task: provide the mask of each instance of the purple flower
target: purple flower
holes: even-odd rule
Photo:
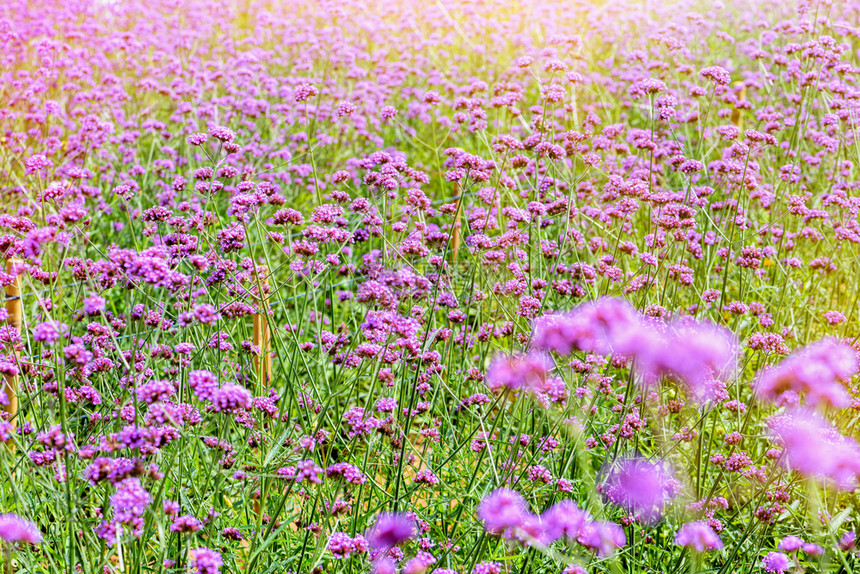
[[[392,412],[396,410],[397,406],[397,400],[393,398],[389,397],[384,397],[379,399],[376,403],[376,408],[378,412]]]
[[[252,394],[242,386],[235,383],[226,383],[214,390],[212,396],[213,410],[216,412],[234,412],[239,409],[244,408],[250,408],[252,405]]]
[[[152,380],[138,387],[137,392],[138,400],[147,404],[151,404],[169,399],[176,391],[173,385],[170,381],[162,380]]]
[[[477,515],[484,523],[484,529],[488,532],[495,534],[501,534],[508,529],[520,526],[528,513],[527,504],[521,495],[514,491],[506,488],[501,488],[492,492],[483,499],[477,508]]]
[[[226,253],[238,251],[244,247],[244,241],[246,236],[244,228],[240,224],[235,224],[218,232],[216,236],[222,250]]]
[[[665,335],[655,335],[641,340],[642,346],[630,353],[634,357],[637,369],[646,384],[653,384],[662,377],[674,377],[686,383],[699,400],[709,400],[707,383],[716,378],[724,377],[733,371],[737,362],[738,345],[736,337],[727,329],[708,323],[701,323],[693,321],[675,321],[669,326]]]
[[[807,404],[814,406],[821,404],[838,408],[844,408],[850,404],[851,398],[843,383],[858,372],[858,361],[854,350],[849,346],[832,339],[823,339],[793,354],[774,367],[765,370],[759,373],[755,385],[756,394],[761,400],[778,401],[789,391],[804,395]]]
[[[318,484],[322,482],[319,476],[323,471],[323,469],[317,465],[314,461],[309,459],[310,460],[303,460],[298,462],[296,466],[296,476],[295,478],[296,482],[302,482],[303,480],[307,480],[312,483]]]
[[[234,527],[228,527],[221,530],[221,535],[230,540],[239,541],[244,540],[245,537],[240,530]]]
[[[731,82],[731,78],[728,71],[719,66],[709,66],[702,69],[698,74],[703,77],[710,80],[719,85],[729,85]]]
[[[502,570],[501,565],[496,562],[482,562],[475,565],[472,571],[472,574],[501,574]]]
[[[542,535],[540,540],[545,544],[549,544],[564,537],[570,540],[576,540],[582,528],[591,521],[591,516],[587,511],[580,509],[573,500],[562,500],[545,511],[541,516]]]
[[[366,478],[359,468],[348,463],[336,463],[328,467],[325,471],[327,477],[342,477],[346,482],[357,485],[366,483]]]
[[[222,142],[232,142],[235,137],[235,132],[227,127],[221,126],[215,126],[210,128],[209,132],[212,137]]]
[[[203,303],[195,306],[191,312],[192,317],[202,324],[209,325],[213,325],[220,319],[220,315],[214,306]]]
[[[677,320],[662,330],[647,321],[628,303],[622,299],[604,298],[583,304],[568,314],[545,315],[534,322],[533,344],[538,348],[566,355],[575,350],[603,355],[614,354],[633,358],[642,382],[649,385],[656,383],[662,377],[672,377],[687,383],[698,399],[709,399],[708,383],[714,379],[729,374],[737,363],[738,344],[735,336],[728,330],[709,323],[700,323],[690,320]]]
[[[170,516],[174,516],[178,514],[180,510],[180,506],[178,502],[167,499],[165,499],[162,504],[162,508],[166,515]]]
[[[305,101],[316,96],[320,91],[314,86],[306,83],[302,83],[295,87],[293,92],[295,101],[300,102]]]
[[[857,477],[860,472],[860,446],[853,438],[842,436],[835,427],[820,415],[812,411],[794,409],[786,414],[771,419],[770,424],[774,437],[784,448],[783,462],[789,469],[797,471],[806,476],[830,481],[842,490],[854,490],[857,485]]]
[[[824,553],[824,549],[820,545],[813,543],[805,543],[802,547],[803,551],[812,556],[820,556]]]
[[[847,320],[847,317],[842,313],[838,311],[828,311],[823,314],[829,325],[834,325],[841,324]]]
[[[620,525],[610,522],[593,522],[583,527],[577,539],[580,544],[595,552],[600,556],[607,556],[626,544],[626,537],[623,529]]]
[[[88,315],[96,315],[102,313],[105,309],[105,298],[98,295],[92,295],[83,299],[84,307],[84,313]]]
[[[414,484],[425,484],[430,486],[434,486],[439,483],[439,480],[432,471],[428,469],[420,470],[413,479]]]
[[[53,345],[64,333],[68,332],[68,326],[63,323],[52,321],[45,321],[47,322],[38,323],[33,329],[32,334],[35,341],[41,342],[47,345]]]
[[[707,522],[701,521],[696,521],[683,524],[677,533],[674,542],[680,546],[692,549],[698,552],[703,552],[707,550],[719,550],[723,548],[723,543],[719,536]]]
[[[800,538],[796,536],[785,536],[779,543],[777,548],[781,551],[788,552],[793,552],[803,547],[805,542]]]
[[[436,559],[430,553],[423,551],[419,551],[416,556],[405,563],[402,570],[402,574],[424,574],[432,564],[436,562]]]
[[[371,574],[396,574],[397,570],[396,563],[391,558],[383,557],[374,561],[371,568]]]
[[[371,548],[378,549],[387,549],[398,545],[412,537],[416,531],[414,521],[402,514],[392,513],[383,513],[378,516],[375,523],[366,536]]]
[[[139,478],[129,477],[118,482],[116,486],[117,490],[110,498],[110,503],[115,515],[111,522],[103,524],[99,532],[100,536],[106,539],[109,545],[115,545],[121,532],[129,532],[133,537],[138,537],[142,534],[144,525],[143,515],[151,500],[151,496],[142,486]]]
[[[336,106],[335,111],[335,117],[338,118],[351,115],[356,111],[356,105],[351,102],[341,102]]]
[[[31,544],[39,544],[42,540],[42,535],[36,524],[26,519],[11,513],[0,515],[0,539],[10,543],[17,543],[21,542]]]
[[[791,562],[788,556],[780,552],[769,552],[763,559],[763,567],[766,572],[771,573],[783,573],[791,567]]]
[[[584,303],[569,313],[545,315],[535,320],[533,341],[534,347],[567,355],[576,350],[604,355],[611,353],[628,354],[639,346],[634,342],[643,335],[643,326],[641,318],[635,309],[623,299],[611,298],[605,298],[592,302]]]
[[[534,391],[540,391],[544,389],[551,370],[554,366],[552,359],[543,352],[532,351],[524,355],[514,355],[500,354],[495,357],[488,368],[486,378],[488,388],[495,391],[504,387],[512,390],[523,389]]]
[[[612,465],[603,484],[605,496],[613,503],[626,509],[645,521],[651,522],[660,519],[664,505],[675,496],[679,484],[673,477],[673,473],[667,464],[661,461],[652,462],[640,456],[618,460]]]
[[[201,523],[196,517],[189,515],[183,515],[175,518],[170,527],[170,532],[191,533],[199,531],[202,527]]]
[[[220,568],[223,564],[223,560],[221,554],[206,547],[199,547],[191,550],[190,555],[191,555],[190,564],[192,572],[199,574],[220,574]]]
[[[633,83],[629,90],[632,96],[638,97],[647,94],[655,94],[666,90],[666,84],[662,80],[655,78],[644,78],[646,79],[639,80]]]
[[[212,400],[215,392],[218,386],[218,382],[214,374],[206,370],[194,370],[189,373],[188,384],[192,391],[199,400]]]
[[[194,133],[189,135],[186,139],[189,144],[193,146],[200,146],[204,144],[208,139],[207,134],[203,133]]]
[[[329,537],[327,548],[333,554],[336,559],[344,559],[349,557],[353,553],[360,553],[367,552],[368,548],[367,540],[363,536],[359,535],[354,538],[343,532],[334,532]]]
[[[40,154],[29,157],[25,162],[25,174],[31,174],[36,173],[52,167],[53,164],[45,155]]]

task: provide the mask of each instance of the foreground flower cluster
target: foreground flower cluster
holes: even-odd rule
[[[12,0],[0,16],[0,237],[6,305],[0,312],[0,442],[0,553],[5,571],[36,573],[256,573],[495,574],[521,572],[850,572],[857,568],[860,380],[858,297],[858,49],[857,2],[705,1],[638,2],[394,0],[383,5],[323,0],[65,2]]]

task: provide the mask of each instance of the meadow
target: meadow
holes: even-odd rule
[[[849,573],[860,567],[858,555],[860,448],[860,258],[860,138],[860,3],[855,0],[388,0],[4,0],[0,12],[0,278],[6,296],[0,319],[0,558],[3,574],[320,574]]]

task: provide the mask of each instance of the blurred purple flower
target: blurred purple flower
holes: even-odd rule
[[[15,543],[22,542],[30,544],[39,544],[42,540],[42,535],[36,524],[26,519],[11,513],[0,515],[0,539],[10,543]]]
[[[640,316],[632,306],[621,298],[604,298],[593,302],[584,303],[569,313],[550,314],[540,317],[534,321],[534,332],[533,343],[536,348],[567,355],[575,350],[604,355],[611,353],[628,354],[635,345],[634,341],[642,335],[642,321]]]
[[[605,298],[582,304],[570,313],[545,315],[535,320],[533,342],[535,348],[567,355],[575,350],[602,355],[619,355],[633,358],[641,381],[647,385],[655,384],[661,377],[673,377],[687,384],[697,399],[701,401],[713,398],[709,385],[713,379],[727,376],[732,373],[737,363],[738,345],[736,337],[728,330],[713,324],[686,319],[673,321],[664,329],[648,322],[626,300],[614,298]]]
[[[623,528],[618,524],[611,522],[593,522],[583,527],[577,539],[580,544],[595,552],[600,556],[604,557],[609,555],[626,544],[626,538]]]
[[[396,574],[397,570],[396,563],[391,558],[383,557],[374,561],[371,568],[371,574]]]
[[[852,347],[829,338],[816,342],[793,354],[774,367],[766,369],[760,372],[755,383],[755,391],[758,397],[764,400],[775,402],[780,400],[785,393],[792,392],[804,395],[806,403],[813,406],[821,404],[838,408],[845,408],[850,404],[851,398],[843,383],[858,372],[858,359]]]
[[[632,457],[618,460],[611,466],[603,483],[604,494],[610,501],[632,513],[646,522],[652,522],[659,519],[666,504],[673,499],[680,486],[667,463],[660,461],[653,462],[641,457]]]
[[[820,545],[813,543],[805,543],[802,548],[804,552],[812,556],[820,556],[824,553],[824,549]]]
[[[521,525],[524,519],[529,513],[526,502],[522,496],[515,491],[505,488],[501,488],[492,492],[483,499],[477,508],[477,515],[484,523],[484,529],[493,534],[503,534],[505,530],[516,527]]]
[[[576,540],[582,528],[592,519],[587,511],[580,509],[573,500],[562,500],[543,512],[541,516],[542,535],[541,543],[548,544],[565,537],[570,540]]]
[[[524,355],[516,355],[498,354],[491,363],[487,371],[486,378],[488,388],[494,391],[504,387],[512,390],[523,389],[536,392],[544,390],[550,372],[554,366],[552,359],[547,354],[537,351],[532,351]]]
[[[414,536],[416,530],[414,521],[402,514],[392,513],[383,513],[378,516],[375,523],[366,535],[367,540],[372,549],[385,549],[394,547]]]
[[[786,536],[779,542],[778,546],[778,550],[786,552],[793,552],[803,547],[805,542],[800,538],[796,536]]]
[[[95,315],[105,311],[105,298],[98,295],[92,295],[83,299],[84,307],[84,313],[88,315]]]
[[[707,522],[701,521],[696,521],[683,524],[678,531],[674,540],[675,544],[684,547],[689,548],[698,552],[703,552],[707,550],[719,550],[723,548],[723,543],[719,536]]]
[[[790,469],[799,472],[805,476],[830,481],[841,490],[854,490],[857,485],[857,477],[860,472],[860,445],[852,438],[841,435],[835,427],[820,415],[812,411],[799,409],[795,409],[768,421],[775,439],[784,449],[783,463]]]
[[[698,400],[703,401],[709,399],[707,383],[716,378],[723,378],[733,372],[737,364],[738,345],[736,337],[727,329],[708,323],[686,320],[676,321],[669,325],[666,333],[662,336],[657,335],[645,340],[645,344],[633,354],[637,370],[646,384],[653,384],[662,377],[673,377],[685,382]]]

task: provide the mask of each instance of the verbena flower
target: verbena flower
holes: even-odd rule
[[[584,526],[591,521],[591,516],[587,511],[580,509],[573,500],[564,500],[557,503],[545,511],[540,517],[540,526],[542,531],[540,539],[542,543],[549,544],[560,539],[576,540]]]
[[[786,536],[779,541],[778,548],[779,550],[785,552],[793,552],[804,547],[805,542],[802,539],[796,536]]]
[[[790,356],[774,367],[765,369],[758,374],[755,384],[755,390],[758,397],[771,401],[778,401],[790,392],[802,395],[807,403],[814,406],[820,404],[838,408],[843,408],[849,406],[851,398],[845,386],[845,382],[858,372],[858,361],[853,348],[832,339],[825,339],[806,347]]]
[[[343,532],[334,532],[329,536],[327,548],[333,554],[336,559],[344,559],[348,558],[354,553],[366,553],[369,547],[366,539],[360,535],[352,537]]]
[[[533,344],[538,348],[557,352],[565,356],[575,350],[603,354],[614,352],[622,354],[630,354],[636,346],[636,342],[643,334],[644,327],[639,315],[631,305],[622,299],[605,298],[594,302],[585,303],[569,313],[545,315],[535,320]]]
[[[603,557],[608,556],[626,544],[626,537],[622,527],[617,524],[610,522],[591,522],[582,528],[577,539],[579,543]]]
[[[723,543],[719,536],[707,522],[699,521],[684,523],[676,534],[674,541],[677,545],[692,549],[698,552],[704,552],[708,550],[719,550],[723,548]]]
[[[223,560],[221,554],[215,551],[205,547],[198,547],[190,551],[190,566],[193,572],[197,574],[220,574],[220,569],[223,564]]]
[[[762,565],[765,571],[771,573],[783,573],[791,568],[791,561],[788,556],[780,552],[770,552],[762,559]]]
[[[852,438],[844,436],[828,421],[819,414],[809,410],[793,409],[785,414],[773,418],[770,424],[774,438],[784,451],[782,459],[785,466],[806,476],[826,481],[843,490],[854,490],[857,485],[857,478],[860,473],[860,445]]]
[[[383,513],[378,516],[373,526],[365,536],[371,548],[378,549],[385,549],[397,546],[415,535],[416,529],[413,521],[404,515],[393,513]]]
[[[31,521],[11,513],[0,515],[0,539],[10,543],[18,543],[37,544],[42,541],[42,535],[37,525]]]
[[[503,388],[514,390],[539,391],[544,389],[550,372],[554,365],[552,359],[547,355],[537,352],[531,352],[524,355],[512,356],[504,354],[500,354],[495,357],[487,370],[486,381],[489,388],[494,391]]]
[[[669,326],[664,334],[655,334],[642,345],[634,354],[635,366],[646,383],[651,384],[661,377],[666,376],[677,378],[688,385],[695,397],[703,401],[714,398],[708,388],[709,381],[731,376],[736,366],[738,347],[736,339],[727,329],[711,324],[692,321],[676,321]]]
[[[651,461],[641,457],[621,458],[612,463],[602,484],[603,494],[613,503],[624,508],[648,523],[660,519],[666,504],[674,498],[680,486],[668,464],[659,460]]]
[[[478,506],[477,513],[478,517],[484,524],[484,530],[494,534],[502,534],[509,529],[521,526],[529,512],[526,502],[520,494],[510,489],[501,488],[492,492],[484,498]]]

